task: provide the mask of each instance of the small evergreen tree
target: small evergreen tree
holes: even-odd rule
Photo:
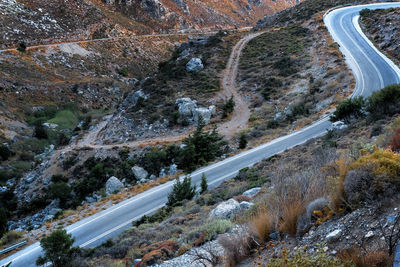
[[[40,256],[35,263],[38,265],[45,265],[49,261],[51,262],[53,267],[62,267],[71,266],[71,261],[72,255],[76,249],[72,248],[74,242],[74,238],[72,238],[72,235],[67,233],[66,230],[56,230],[46,237],[41,240],[40,244],[44,251],[44,257]]]
[[[233,96],[231,96],[229,100],[226,101],[223,107],[223,116],[221,117],[225,118],[231,113],[234,111],[234,108],[236,104],[233,98]]]
[[[365,101],[361,95],[360,97],[354,98],[349,99],[345,100],[338,105],[336,110],[333,114],[333,116],[329,119],[333,122],[341,120],[343,120],[348,123],[349,122],[351,118],[358,118],[362,116],[363,114],[363,110],[365,106]]]
[[[201,189],[200,194],[202,194],[208,190],[208,184],[207,179],[204,173],[202,174],[201,183]]]
[[[247,147],[247,143],[248,143],[246,135],[243,132],[240,136],[239,141],[239,149],[243,149]]]
[[[23,42],[21,42],[18,47],[17,50],[21,52],[25,52],[27,47],[25,43]]]
[[[172,207],[181,205],[183,200],[190,200],[195,196],[196,192],[196,186],[191,183],[191,176],[187,176],[183,179],[182,183],[179,178],[177,178],[172,191],[168,196],[168,199],[167,206]]]

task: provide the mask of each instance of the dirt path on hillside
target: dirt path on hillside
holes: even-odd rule
[[[234,111],[229,121],[224,122],[218,126],[219,132],[227,138],[231,138],[239,131],[246,128],[250,115],[250,111],[247,103],[244,97],[240,94],[236,84],[237,75],[240,57],[243,49],[250,40],[262,34],[263,32],[249,34],[241,39],[233,48],[221,81],[222,91],[218,96],[225,99],[233,96],[236,104]],[[111,149],[121,147],[128,147],[130,148],[161,144],[174,143],[181,141],[189,134],[172,135],[142,140],[128,142],[117,144],[110,144],[104,145],[96,144],[95,142],[100,132],[105,128],[112,117],[112,115],[107,115],[92,130],[88,132],[69,146],[55,152],[50,161],[52,166],[58,161],[59,156],[63,153],[69,152],[73,150],[84,149]],[[45,172],[47,173],[52,172],[51,167]]]
[[[250,40],[264,33],[264,32],[250,34],[241,39],[234,47],[231,54],[222,80],[222,84],[223,92],[219,93],[221,97],[227,99],[233,96],[235,103],[235,107],[234,111],[230,120],[221,124],[218,128],[218,131],[227,138],[231,138],[232,137],[241,130],[247,128],[248,121],[250,117],[250,111],[245,97],[241,95],[237,86],[236,80],[238,72],[239,63],[242,51]]]

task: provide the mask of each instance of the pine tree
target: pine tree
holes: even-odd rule
[[[202,194],[208,190],[208,184],[207,179],[204,173],[202,174],[201,183],[201,189],[200,194]]]
[[[248,143],[246,135],[243,132],[240,136],[239,141],[239,149],[243,149],[247,147],[247,143]]]
[[[177,178],[172,191],[168,196],[168,199],[167,206],[172,207],[180,205],[182,205],[182,201],[186,200],[190,200],[195,196],[196,192],[196,186],[191,183],[191,176],[187,176],[183,179],[182,183],[179,178]]]

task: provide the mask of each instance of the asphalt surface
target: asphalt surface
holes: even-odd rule
[[[347,7],[334,10],[325,15],[324,21],[335,41],[339,43],[341,50],[345,57],[356,78],[356,87],[352,96],[367,96],[389,84],[400,83],[400,70],[388,59],[381,54],[362,33],[357,21],[360,10],[367,7],[371,9],[396,7],[400,7],[400,3],[387,3],[362,6]],[[117,235],[130,226],[132,221],[138,219],[142,216],[153,212],[166,203],[168,194],[171,190],[173,182],[168,182],[111,207],[106,210],[78,222],[66,228],[76,239],[75,245],[83,247],[93,247],[100,244],[109,238]],[[324,134],[332,125],[326,117],[305,128],[219,162],[191,173],[192,180],[199,185],[203,172],[208,179],[210,188],[215,187],[223,181],[234,177],[241,168],[251,166],[264,159]],[[0,266],[12,262],[11,266],[35,266],[35,261],[42,252],[38,242],[0,261]]]

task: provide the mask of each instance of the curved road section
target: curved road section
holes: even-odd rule
[[[359,11],[364,8],[375,9],[383,8],[400,7],[400,3],[383,3],[360,6],[345,7],[331,11],[325,15],[324,20],[327,27],[334,39],[339,44],[346,59],[356,78],[356,87],[352,96],[369,96],[373,91],[378,90],[387,85],[400,82],[400,70],[387,58],[377,50],[362,32],[358,23]],[[165,204],[174,182],[168,182],[118,204],[108,209],[69,226],[65,229],[76,238],[75,245],[83,247],[93,247],[100,244],[109,238],[117,235],[130,226],[132,221],[138,219],[143,215],[152,213]],[[332,126],[327,116],[311,125],[300,130],[209,166],[198,170],[191,174],[193,182],[200,184],[202,172],[208,177],[210,187],[215,187],[223,181],[234,177],[240,169],[250,166],[266,158],[303,143],[311,139],[322,135]],[[0,266],[12,262],[11,266],[35,266],[35,261],[42,251],[38,242],[0,261]]]

